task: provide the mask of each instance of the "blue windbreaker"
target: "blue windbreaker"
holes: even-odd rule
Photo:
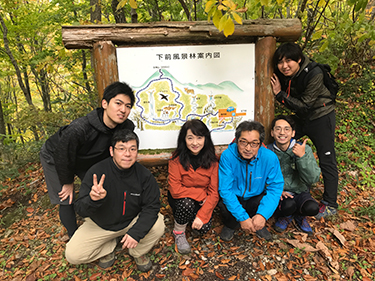
[[[280,166],[279,161],[275,153],[262,146],[259,148],[257,156],[249,163],[240,157],[236,143],[231,143],[228,147],[222,154],[220,158],[219,169],[219,193],[223,201],[227,208],[238,221],[243,221],[250,218],[246,211],[239,202],[238,197],[248,200],[250,198],[262,194],[264,191],[266,194],[262,199],[256,213],[261,215],[267,220],[271,217],[278,205],[283,189],[284,181]]]

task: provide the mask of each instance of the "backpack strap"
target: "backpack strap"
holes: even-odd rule
[[[300,75],[300,79],[302,79],[304,89],[306,89],[307,84],[309,80],[310,79],[319,73],[322,73],[323,75],[323,84],[324,82],[324,75],[326,75],[322,72],[325,70],[321,69],[321,68],[318,63],[311,59],[310,58],[311,61],[302,71]],[[331,101],[320,106],[310,108],[311,111],[313,111],[319,108],[324,107],[330,105],[334,103],[335,102],[331,99]],[[322,95],[320,95],[316,98],[318,99],[326,96]],[[328,97],[327,95],[327,98],[331,98],[332,97]]]

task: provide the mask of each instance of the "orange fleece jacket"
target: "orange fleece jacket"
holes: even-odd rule
[[[187,172],[179,162],[179,157],[169,161],[168,169],[169,173],[168,181],[169,185],[169,191],[174,199],[189,198],[198,201],[205,201],[196,216],[206,225],[212,216],[212,213],[219,200],[218,185],[218,162],[212,164],[209,169],[204,169],[200,167],[194,171],[191,164]]]

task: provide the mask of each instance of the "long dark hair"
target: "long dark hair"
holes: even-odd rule
[[[190,158],[191,154],[189,149],[187,148],[185,139],[189,128],[193,134],[197,136],[205,136],[205,141],[204,146],[198,155],[198,166],[206,169],[210,168],[211,164],[218,161],[216,155],[214,145],[212,141],[210,133],[207,127],[201,120],[197,119],[193,119],[188,121],[181,127],[178,138],[177,142],[177,146],[176,150],[172,153],[172,159],[179,157],[179,161],[186,171],[189,169],[190,163]]]

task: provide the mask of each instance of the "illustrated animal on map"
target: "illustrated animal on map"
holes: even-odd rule
[[[194,94],[194,89],[184,88],[185,92],[188,94]]]
[[[161,100],[163,100],[163,99],[167,101],[168,101],[168,95],[165,95],[161,93],[159,93],[161,97]]]

